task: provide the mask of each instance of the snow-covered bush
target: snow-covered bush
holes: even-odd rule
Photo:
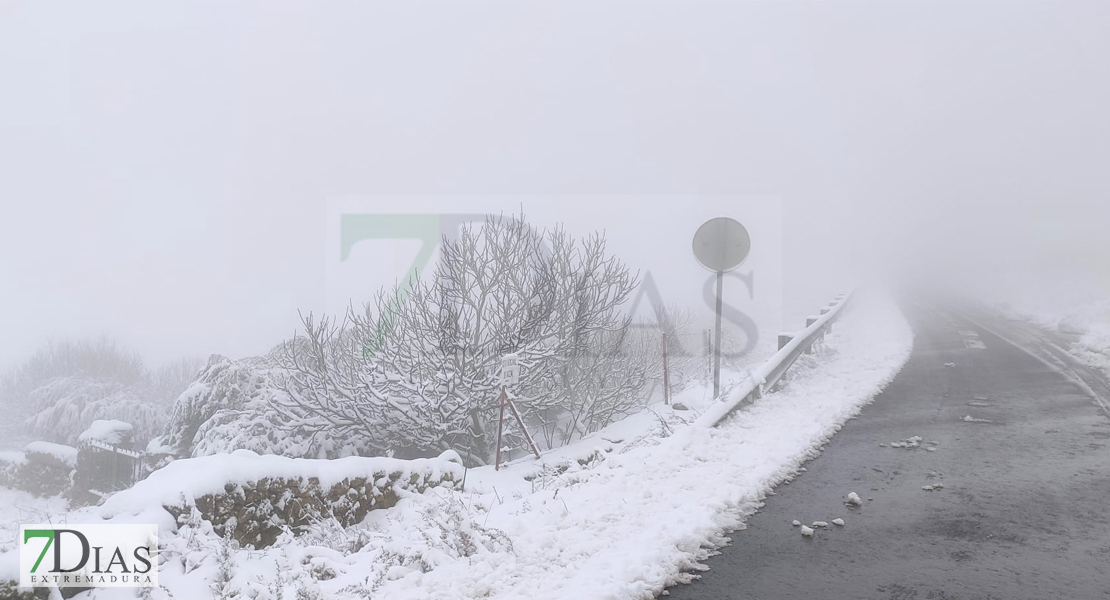
[[[205,584],[212,598],[268,600],[381,599],[380,587],[412,574],[429,573],[465,560],[479,560],[488,556],[511,557],[515,547],[506,533],[483,524],[488,513],[460,499],[456,493],[436,490],[407,496],[403,503],[354,525],[344,526],[329,516],[320,516],[296,536],[284,532],[275,544],[262,550],[241,545],[233,536],[222,535],[196,510],[182,516],[168,535],[161,537],[162,583],[177,596],[154,593],[151,598],[180,597],[185,589],[198,598],[195,591]]]
[[[167,406],[165,400],[148,397],[142,390],[127,386],[115,380],[99,378],[94,379],[80,376],[69,376],[54,379],[30,392],[29,398],[36,411],[28,420],[31,430],[36,434],[49,439],[70,444],[78,444],[78,437],[94,421],[107,419],[131,422],[139,433],[147,437],[160,430],[164,423]]]
[[[77,449],[71,447],[45,442],[31,442],[22,452],[0,451],[0,486],[26,491],[36,496],[43,497],[57,496],[70,489],[72,473],[75,465]]]
[[[50,600],[50,588],[22,588],[18,586],[18,581],[13,580],[11,581],[0,581],[0,600]]]
[[[645,356],[631,352],[627,347],[628,328],[622,328],[615,331],[600,331],[592,336],[590,347],[570,350],[563,358],[550,392],[559,402],[537,412],[536,418],[549,446],[565,444],[598,430],[641,407],[651,390],[647,387],[649,362],[644,360]]]
[[[146,450],[153,455],[166,455],[179,458],[204,456],[244,449],[258,453],[307,458],[339,458],[347,456],[383,454],[367,447],[356,432],[333,431],[323,436],[317,428],[300,428],[282,412],[274,410],[275,396],[286,394],[276,381],[288,376],[275,366],[272,356],[234,360],[214,354],[193,383],[180,394],[162,434],[150,442]]]
[[[436,270],[426,281],[415,281],[403,302],[405,284],[382,292],[360,312],[351,309],[343,320],[302,315],[303,331],[264,357],[240,360],[214,356],[180,397],[162,434],[147,447],[150,452],[181,457],[207,455],[241,449],[305,458],[336,458],[354,455],[410,458],[431,456],[455,448],[473,464],[483,464],[494,456],[502,357],[513,353],[521,363],[521,381],[510,390],[529,428],[550,447],[584,436],[641,407],[650,396],[660,354],[655,349],[646,352],[622,307],[636,285],[636,276],[606,251],[604,238],[598,235],[576,240],[560,229],[541,234],[517,218],[491,218],[479,227],[465,228],[457,240],[445,241]],[[522,432],[513,420],[505,428],[506,445],[524,448]]]
[[[75,447],[47,442],[37,441],[25,445],[24,453],[29,461],[64,470],[71,470],[76,466],[78,451]]]
[[[194,455],[194,447],[199,443],[198,432],[212,419],[226,420],[226,414],[242,414],[258,404],[259,396],[268,386],[264,361],[260,359],[250,359],[237,361],[218,355],[212,355],[205,366],[198,374],[197,379],[182,391],[175,402],[169,419],[161,435],[151,441],[147,451],[185,457]]]
[[[548,432],[548,442],[563,442],[603,426],[641,404],[648,390],[644,364],[624,350],[629,319],[619,310],[637,283],[634,274],[607,252],[600,234],[576,241],[559,228],[544,235],[517,218],[490,218],[481,227],[464,228],[457,240],[444,241],[435,273],[428,281],[415,281],[406,302],[397,303],[398,293],[383,293],[361,313],[351,311],[344,323],[304,317],[305,334],[286,343],[276,355],[281,370],[277,380],[285,394],[270,396],[275,406],[297,430],[356,437],[375,452],[406,456],[428,456],[453,447],[480,464],[493,457],[498,405],[500,367],[503,355],[515,354],[522,365],[520,382],[513,387],[515,402],[527,422]],[[507,427],[508,445],[521,445],[521,432]]]

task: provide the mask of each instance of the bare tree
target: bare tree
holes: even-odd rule
[[[616,258],[606,254],[604,238],[597,233],[577,244],[561,230],[549,236],[551,247],[550,269],[555,281],[556,310],[552,316],[552,334],[560,341],[552,369],[556,373],[549,393],[537,395],[540,401],[531,403],[551,446],[554,441],[554,432],[559,431],[562,444],[597,430],[640,405],[646,382],[644,366],[629,352],[626,343],[630,319],[620,311],[638,281]]]
[[[522,365],[522,378],[511,392],[527,423],[542,427],[550,444],[594,431],[639,405],[645,386],[645,369],[625,349],[628,318],[619,311],[637,281],[624,265],[606,253],[604,238],[597,234],[578,242],[559,229],[544,233],[535,231],[521,218],[492,217],[479,227],[465,227],[456,240],[444,240],[435,273],[425,281],[414,281],[407,301],[399,305],[385,290],[361,314],[349,310],[346,323],[304,317],[305,333],[288,343],[279,354],[283,397],[275,406],[299,427],[310,427],[329,434],[366,436],[374,448],[400,455],[423,455],[453,448],[470,457],[471,463],[483,464],[496,450],[490,433],[497,417],[501,357],[514,353]],[[508,444],[518,444],[521,432],[509,427]]]
[[[501,359],[512,352],[521,360],[523,376],[516,390],[525,399],[551,374],[542,366],[558,352],[558,340],[549,333],[551,318],[556,308],[556,281],[547,259],[542,237],[519,218],[489,218],[480,228],[465,227],[456,241],[444,241],[434,278],[415,284],[411,295],[394,319],[379,351],[393,401],[394,419],[410,424],[409,436],[420,447],[439,450],[458,448],[480,464],[495,450],[489,433],[497,404]],[[379,313],[388,306],[383,295],[378,301]],[[360,326],[369,330],[370,322]]]
[[[343,324],[328,317],[315,318],[312,314],[302,317],[303,333],[280,345],[273,354],[278,370],[275,377],[276,384],[283,393],[274,396],[272,406],[284,416],[285,429],[290,433],[309,436],[310,441],[321,435],[325,435],[360,438],[365,444],[383,453],[390,450],[390,441],[382,429],[387,423],[384,408],[388,399],[377,387],[375,361],[361,352],[357,336]]]

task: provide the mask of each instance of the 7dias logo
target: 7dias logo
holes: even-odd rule
[[[157,525],[21,525],[19,534],[20,552],[20,587],[154,587],[158,586],[157,571]]]

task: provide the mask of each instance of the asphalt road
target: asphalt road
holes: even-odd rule
[[[1091,394],[1106,394],[1105,380],[1075,363],[1050,340],[1025,327],[976,314],[974,322],[957,314],[919,306],[906,308],[917,337],[913,354],[894,382],[857,418],[849,422],[793,482],[781,485],[720,554],[707,560],[709,568],[698,581],[669,588],[670,597],[678,600],[777,599],[957,600],[1065,599],[1088,600],[1110,598],[1110,418]],[[813,539],[804,538],[790,521],[829,521],[840,516],[846,525],[817,530]],[[888,443],[915,436],[937,442],[935,450],[891,448]],[[863,506],[853,510],[844,505],[850,490],[863,497]],[[923,491],[923,485],[943,484],[940,491]]]

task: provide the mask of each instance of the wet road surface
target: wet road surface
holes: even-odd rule
[[[1091,600],[1110,598],[1110,419],[1090,393],[1105,394],[1105,378],[1083,368],[1025,327],[978,315],[975,320],[920,306],[906,309],[916,335],[913,355],[895,380],[858,418],[851,420],[793,482],[779,486],[760,511],[748,519],[746,529],[732,534],[732,543],[706,562],[710,568],[694,583],[669,588],[670,597],[679,600],[775,599],[958,600],[1062,599]],[[846,524],[817,530],[813,538],[804,538],[790,522],[831,521],[839,516]],[[916,449],[893,448],[890,443],[916,436],[924,439]],[[853,509],[844,505],[851,490],[863,497],[863,506]],[[938,492],[921,489],[939,483]]]

